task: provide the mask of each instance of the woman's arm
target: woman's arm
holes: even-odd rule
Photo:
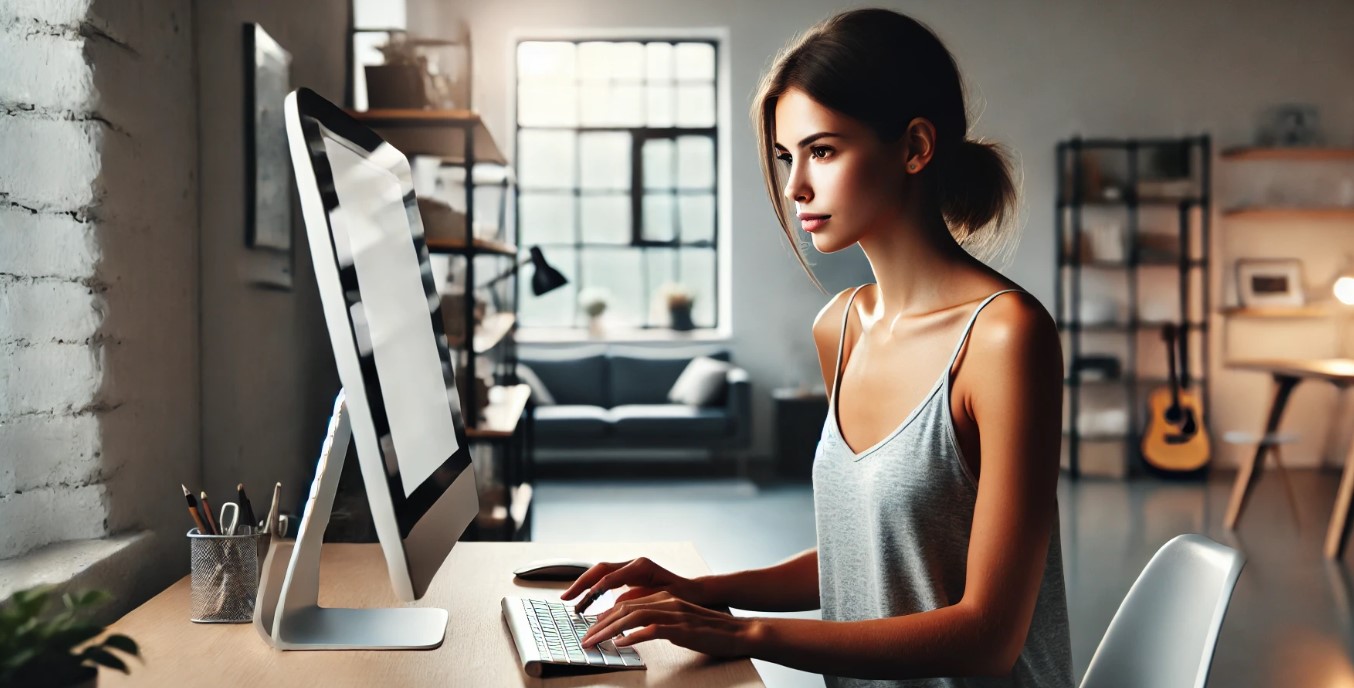
[[[780,612],[814,610],[820,607],[817,548],[800,553],[776,565],[759,569],[699,577],[694,580],[699,585],[702,606],[710,607],[727,607],[753,611]]]
[[[603,614],[591,634],[600,640],[614,636],[624,629],[645,626],[616,642],[625,646],[659,637],[710,654],[757,657],[806,671],[863,678],[894,678],[1008,674],[1023,648],[1042,578],[1050,531],[1055,519],[1060,439],[1062,366],[1059,336],[1049,316],[1031,296],[1001,298],[989,305],[972,334],[963,365],[964,375],[976,381],[964,404],[980,429],[980,476],[970,539],[965,591],[957,604],[927,612],[878,620],[843,622],[773,618],[733,618],[690,607],[686,602],[661,596],[629,601]]]

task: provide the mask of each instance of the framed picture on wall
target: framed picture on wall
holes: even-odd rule
[[[1241,305],[1247,307],[1301,306],[1305,304],[1302,265],[1298,259],[1238,259],[1236,263],[1238,294]]]
[[[292,207],[293,183],[285,129],[284,100],[290,89],[291,56],[256,23],[245,23],[243,27],[245,80],[244,99],[246,198],[246,247],[276,255],[267,259],[268,270],[251,270],[253,279],[266,285],[283,288],[291,288],[293,248]]]

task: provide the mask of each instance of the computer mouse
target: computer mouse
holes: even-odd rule
[[[546,559],[529,562],[513,571],[515,577],[523,580],[542,581],[573,581],[595,564],[592,563],[569,559]]]

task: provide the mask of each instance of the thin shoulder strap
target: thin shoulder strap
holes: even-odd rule
[[[853,290],[846,304],[843,316],[836,361],[834,365],[833,386],[831,393],[834,401],[836,397],[841,375],[841,366],[844,349],[844,345],[853,301],[858,293],[865,285],[860,285]]]
[[[945,369],[944,375],[948,376],[953,368],[958,356],[964,345],[979,314],[989,303],[1002,294],[1010,292],[1019,292],[1024,290],[1016,289],[1006,289],[994,293],[987,297],[974,311],[967,323]]]

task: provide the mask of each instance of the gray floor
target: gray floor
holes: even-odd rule
[[[1063,543],[1072,628],[1075,676],[1079,679],[1124,594],[1155,550],[1177,533],[1198,532],[1243,551],[1248,557],[1222,631],[1210,678],[1210,686],[1354,686],[1354,621],[1349,563],[1326,563],[1320,552],[1339,477],[1334,472],[1296,471],[1291,473],[1297,498],[1296,519],[1276,474],[1265,474],[1235,534],[1221,526],[1233,473],[1216,473],[1205,483],[1173,483],[1147,479],[1129,482],[1063,479],[1060,491]],[[715,572],[765,566],[814,545],[813,503],[807,484],[759,486],[742,480],[549,481],[538,484],[533,539],[541,541],[691,540]],[[822,686],[822,678],[759,661],[757,666],[769,687]]]

